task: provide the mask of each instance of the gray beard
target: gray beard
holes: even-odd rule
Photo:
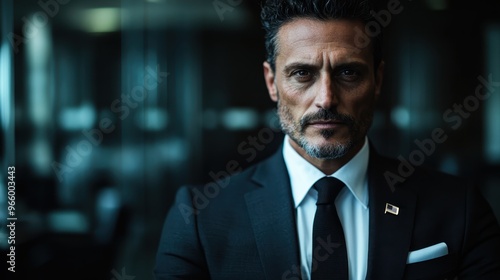
[[[337,159],[341,158],[346,155],[348,151],[350,151],[354,144],[351,140],[346,144],[342,144],[338,143],[327,146],[316,146],[307,141],[307,140],[304,136],[300,136],[299,139],[294,139],[290,133],[287,133],[293,141],[294,141],[310,156],[314,158],[323,159]],[[329,130],[328,132],[330,135],[331,133]]]
[[[278,103],[278,115],[282,131],[286,134],[304,150],[310,157],[321,159],[339,159],[346,155],[356,144],[352,139],[345,144],[337,143],[325,146],[314,145],[309,142],[304,134],[304,125],[302,120],[300,124],[294,123],[291,113],[286,106],[281,106]],[[321,131],[321,135],[326,139],[332,137],[334,132],[331,130],[326,129]],[[350,121],[350,128],[354,135],[359,131],[353,121]],[[343,119],[347,121],[347,117]]]

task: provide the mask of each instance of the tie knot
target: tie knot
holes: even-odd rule
[[[323,177],[315,183],[313,187],[318,191],[318,196],[317,205],[322,204],[333,204],[340,191],[341,191],[345,184],[341,181],[336,178],[332,177]]]

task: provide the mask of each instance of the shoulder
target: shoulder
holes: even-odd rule
[[[416,166],[409,161],[401,157],[395,159],[379,155],[374,152],[370,154],[369,172],[372,176],[381,178],[380,182],[388,185],[390,189],[394,190],[403,189],[409,190],[424,195],[431,193],[434,195],[441,193],[449,196],[453,193],[459,193],[466,194],[474,185],[471,179],[449,174],[436,170],[420,166]]]
[[[277,165],[285,165],[279,162],[284,160],[280,150],[275,152],[275,153],[259,162],[244,169],[238,168],[226,169],[226,171],[210,172],[210,176],[212,180],[202,185],[196,185],[186,186],[186,188],[190,190],[192,196],[201,197],[211,201],[217,201],[221,200],[230,201],[234,201],[244,196],[247,192],[251,191],[260,186],[260,182],[256,178],[256,174],[262,172],[262,170],[270,171],[272,173],[276,170],[275,177],[280,172],[282,173]],[[281,174],[281,176],[287,176],[287,174]]]

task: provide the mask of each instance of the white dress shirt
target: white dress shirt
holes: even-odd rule
[[[343,228],[346,241],[349,269],[349,279],[361,280],[366,278],[369,234],[369,220],[367,171],[369,155],[369,146],[366,137],[363,147],[352,159],[333,174],[325,174],[307,161],[296,152],[289,142],[290,138],[286,136],[284,140],[283,153],[284,159],[290,178],[291,188],[297,215],[297,228],[300,251],[302,276],[304,280],[310,280],[312,260],[312,239],[313,223],[316,210],[317,191],[312,187],[316,181],[325,176],[332,176],[342,181],[347,187],[341,191],[335,201],[336,208]]]

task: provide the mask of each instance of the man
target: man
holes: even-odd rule
[[[264,65],[264,77],[271,99],[277,103],[279,120],[286,136],[282,148],[270,158],[228,179],[224,188],[202,205],[197,200],[204,187],[181,188],[166,220],[158,252],[155,273],[157,279],[452,279],[500,279],[500,229],[491,209],[475,188],[455,177],[418,168],[409,178],[394,181],[388,174],[398,174],[398,162],[378,155],[366,138],[383,80],[384,63],[381,59],[380,38],[370,38],[369,44],[360,44],[359,33],[370,20],[370,7],[366,1],[332,0],[327,1],[269,0],[263,5],[262,20],[267,33],[266,42],[268,58]]]

